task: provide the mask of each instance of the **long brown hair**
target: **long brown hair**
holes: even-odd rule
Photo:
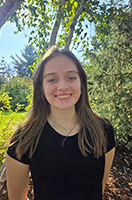
[[[87,156],[87,153],[93,151],[95,157],[97,158],[103,154],[106,150],[107,142],[104,131],[102,122],[106,120],[102,117],[94,113],[91,108],[88,95],[87,81],[87,77],[85,72],[82,66],[78,60],[71,51],[63,49],[64,50],[60,50],[53,45],[47,52],[44,56],[41,62],[38,66],[34,74],[33,79],[33,101],[30,112],[28,116],[24,122],[19,126],[11,138],[11,146],[14,142],[18,142],[16,150],[17,157],[20,159],[22,155],[28,151],[29,153],[29,158],[31,158],[36,148],[42,131],[47,121],[48,116],[50,113],[50,106],[48,102],[43,94],[43,89],[42,85],[43,79],[43,73],[45,65],[49,60],[57,56],[64,55],[68,57],[76,64],[81,82],[81,95],[78,101],[75,106],[78,118],[80,124],[80,128],[78,136],[78,143],[80,150],[84,156]],[[87,130],[89,132],[89,136],[91,143],[87,137]]]

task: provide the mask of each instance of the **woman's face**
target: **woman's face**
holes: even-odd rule
[[[64,55],[60,55],[62,56],[57,56],[48,61],[45,65],[43,77],[43,86],[44,94],[51,107],[51,111],[52,109],[53,108],[62,109],[64,110],[73,108],[79,99],[80,98],[81,90],[81,83],[77,68],[74,62],[68,57]]]

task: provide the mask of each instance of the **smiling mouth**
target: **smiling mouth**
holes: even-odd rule
[[[60,99],[66,99],[72,96],[72,94],[67,94],[69,95],[56,95],[54,96]]]

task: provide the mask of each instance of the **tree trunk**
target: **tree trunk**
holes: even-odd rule
[[[66,2],[65,0],[62,0],[59,7],[57,14],[56,20],[54,24],[54,27],[53,27],[51,35],[49,44],[49,48],[54,45],[55,45],[55,43],[57,35],[60,25],[62,16],[63,10],[62,6],[64,6]]]
[[[2,27],[7,20],[13,13],[14,11],[18,9],[18,8],[24,0],[6,0],[4,4],[2,4],[4,5],[0,7],[0,28]]]
[[[69,34],[67,40],[66,39],[65,49],[69,49],[70,44],[72,39],[75,26],[77,22],[77,20],[81,14],[85,5],[85,0],[83,0],[78,10],[73,18],[70,28]]]

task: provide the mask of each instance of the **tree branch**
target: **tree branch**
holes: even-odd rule
[[[86,0],[83,0],[78,10],[73,18],[70,28],[69,34],[67,40],[66,39],[65,49],[69,49],[70,44],[72,39],[75,26],[77,22],[78,17],[80,16],[82,12],[86,2]]]
[[[56,39],[57,35],[60,25],[61,21],[61,17],[59,16],[62,16],[63,10],[64,8],[61,7],[64,6],[66,2],[65,0],[61,0],[61,1],[57,14],[56,20],[54,24],[54,27],[53,27],[51,35],[49,44],[49,48],[55,44]]]
[[[24,0],[6,0],[4,4],[2,4],[4,5],[0,7],[0,28],[4,25],[8,18],[12,15],[14,11],[18,9],[18,8]]]

